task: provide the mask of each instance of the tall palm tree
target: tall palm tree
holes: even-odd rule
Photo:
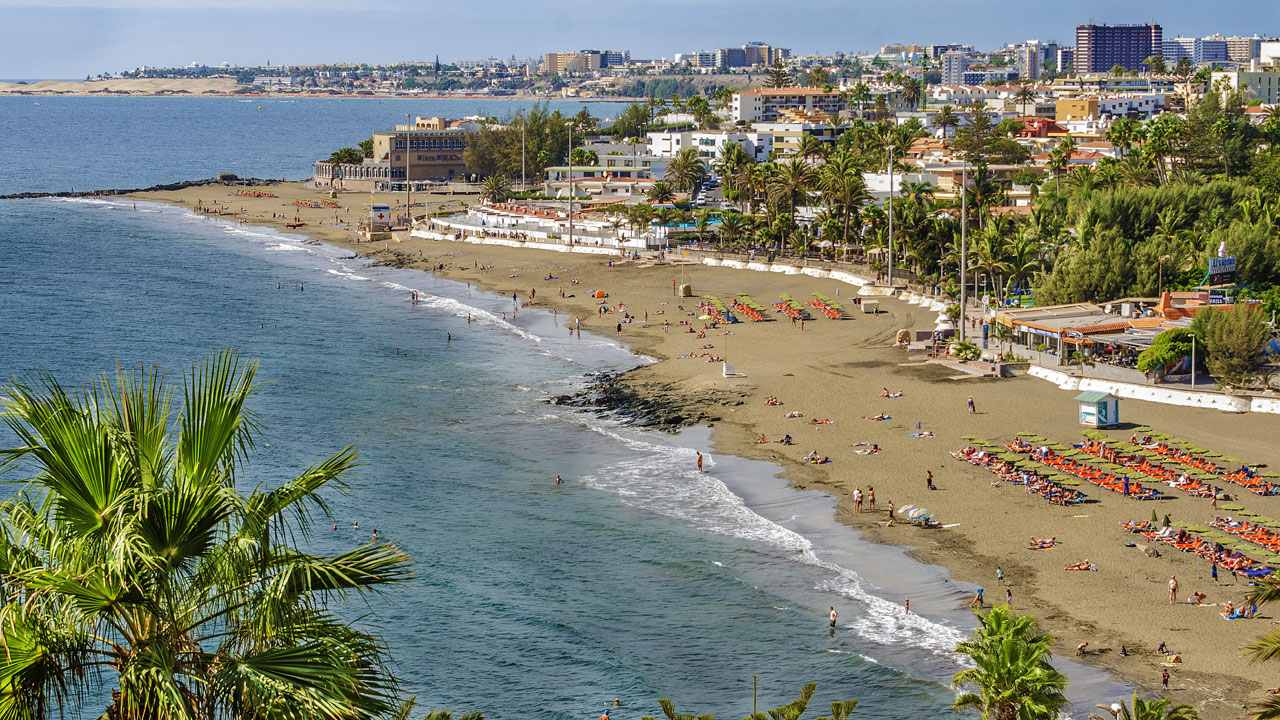
[[[306,538],[312,513],[328,511],[319,493],[328,486],[341,486],[357,463],[357,453],[349,447],[275,487],[244,491],[244,472],[260,433],[260,420],[246,405],[255,388],[256,363],[244,364],[230,350],[206,359],[183,375],[180,410],[174,415],[173,389],[158,370],[106,377],[80,390],[67,390],[50,376],[4,388],[4,419],[19,445],[0,454],[16,467],[34,472],[22,491],[0,504],[0,547],[5,659],[0,665],[0,705],[6,718],[38,720],[95,698],[105,681],[114,684],[104,718],[259,717],[263,711],[324,720],[355,720],[385,716],[394,709],[396,685],[375,636],[328,610],[329,601],[358,598],[408,578],[409,558],[389,543],[374,542],[335,556],[315,555],[293,545],[294,538]]]
[[[1064,692],[1068,679],[1049,664],[1051,637],[1040,633],[1030,617],[1015,617],[1007,607],[997,606],[986,616],[978,615],[979,624],[973,638],[958,645],[957,651],[968,656],[976,666],[957,673],[952,681],[955,688],[971,688],[956,699],[954,706],[957,710],[971,708],[979,710],[985,720],[1025,720],[1054,718],[1068,705]]]
[[[1022,115],[1035,114],[1026,112],[1026,107],[1029,103],[1033,105],[1036,98],[1035,92],[1031,88],[1029,84],[1022,84],[1014,96],[1015,103],[1020,106]]]
[[[680,149],[668,164],[663,178],[680,192],[691,192],[697,183],[701,181],[706,175],[706,167],[694,147]]]
[[[727,213],[722,216],[718,231],[722,239],[731,246],[735,246],[748,233],[750,226],[750,221],[748,217],[738,213]]]
[[[671,203],[675,197],[675,192],[671,185],[665,181],[657,181],[645,191],[645,198],[651,203],[660,205]]]
[[[859,217],[860,209],[872,200],[861,173],[861,168],[852,153],[838,152],[831,156],[819,171],[818,184],[825,205],[839,216],[841,225],[841,242],[848,250],[850,225]]]
[[[826,144],[815,136],[811,134],[806,133],[801,136],[798,146],[797,154],[801,157],[807,160],[823,157],[827,151]]]
[[[910,109],[917,108],[924,94],[924,87],[921,79],[910,76],[905,76],[901,78],[899,86],[900,90],[900,96],[905,105]]]
[[[944,142],[946,138],[948,128],[956,128],[960,120],[959,116],[955,111],[952,105],[946,103],[933,118],[933,123],[941,129]]]
[[[1055,182],[1055,188],[1059,193],[1061,190],[1061,176],[1068,166],[1068,161],[1067,156],[1060,147],[1051,150],[1046,164],[1048,168],[1053,175]]]
[[[793,156],[788,161],[778,165],[777,170],[769,180],[768,189],[771,203],[794,216],[796,207],[804,202],[808,195],[814,173],[813,169],[798,156]]]
[[[1108,717],[1097,714],[1090,714],[1090,720],[1199,720],[1198,714],[1192,706],[1185,704],[1174,705],[1171,699],[1146,700],[1140,693],[1135,691],[1131,704],[1126,704],[1122,701],[1113,705],[1099,705],[1095,706],[1107,713]]]
[[[482,181],[479,192],[482,201],[490,203],[499,203],[505,200],[510,194],[510,182],[506,176],[498,174],[494,174],[487,177]]]

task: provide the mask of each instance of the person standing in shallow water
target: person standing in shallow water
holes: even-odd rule
[[[703,456],[701,452],[697,452],[697,458],[696,462],[698,471],[701,472],[703,471]]]

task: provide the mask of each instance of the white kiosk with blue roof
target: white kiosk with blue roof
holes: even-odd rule
[[[1085,391],[1074,397],[1079,403],[1080,424],[1097,428],[1114,426],[1119,424],[1118,411],[1118,398],[1112,394],[1098,391]]]

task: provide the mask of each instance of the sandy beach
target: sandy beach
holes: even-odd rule
[[[1002,570],[1016,610],[1034,615],[1057,639],[1057,653],[1071,655],[1079,643],[1089,643],[1084,659],[1153,692],[1159,691],[1163,641],[1184,660],[1169,681],[1173,699],[1194,704],[1206,718],[1237,718],[1277,683],[1272,666],[1249,664],[1240,649],[1280,620],[1275,608],[1264,608],[1259,619],[1224,621],[1219,614],[1226,602],[1241,603],[1247,588],[1223,569],[1215,585],[1207,561],[1158,543],[1159,557],[1145,555],[1146,540],[1121,528],[1122,521],[1149,519],[1153,511],[1197,526],[1228,512],[1159,484],[1167,499],[1142,502],[1088,484],[1081,486],[1091,502],[1057,507],[1013,484],[992,485],[996,476],[950,457],[971,435],[1003,446],[1018,432],[1032,432],[1058,444],[1081,441],[1074,394],[1029,376],[997,380],[968,375],[892,346],[900,328],[931,329],[934,315],[923,308],[880,298],[880,315],[863,315],[852,306],[857,288],[830,280],[700,266],[607,261],[604,257],[416,239],[354,244],[349,226],[362,213],[367,194],[341,195],[338,209],[299,207],[291,203],[325,196],[298,183],[265,188],[277,197],[239,197],[236,187],[206,187],[133,196],[137,199],[216,208],[224,221],[278,227],[382,260],[424,269],[445,265],[440,275],[520,299],[580,320],[582,329],[615,337],[662,361],[631,372],[626,380],[638,389],[675,394],[722,390],[747,394],[741,405],[704,408],[714,417],[712,451],[779,463],[795,486],[823,489],[841,498],[837,519],[876,541],[911,547],[918,558],[946,566],[959,579],[983,585],[988,603],[1005,603],[1006,586],[996,583],[997,566]],[[1211,450],[1280,468],[1280,425],[1280,416],[1244,415],[1123,400],[1120,410],[1123,421],[1176,435]],[[770,312],[768,321],[708,329],[702,339],[684,330],[703,330],[692,299],[674,297],[672,281],[691,283],[695,295],[715,295],[726,301],[744,292],[767,308],[785,292],[804,302],[814,291],[841,300],[851,311],[841,321],[817,317],[801,326]],[[926,506],[945,529],[883,525],[887,502]],[[1260,497],[1228,485],[1233,501],[1260,516],[1280,517],[1280,497]],[[415,211],[456,208],[477,198],[414,195]],[[608,292],[607,307],[622,305],[638,321],[619,326],[620,314],[600,315],[600,301],[586,295],[597,288]],[[854,513],[850,492],[873,488],[879,512]],[[1056,549],[1029,551],[1030,537],[1057,537]],[[702,353],[726,359],[740,375],[728,378]],[[1088,559],[1097,572],[1066,572],[1063,567]],[[1169,604],[1167,582],[1175,574],[1180,584],[1177,603]],[[831,459],[829,464],[810,465],[800,459],[812,451]],[[1206,607],[1189,605],[1186,597],[1196,591],[1207,594]],[[863,456],[861,443],[876,443],[882,451]],[[904,393],[897,399],[880,398],[882,388]],[[403,206],[403,195],[378,198]],[[1115,430],[1110,435],[1126,440],[1132,430]],[[884,422],[866,419],[882,412],[893,418]],[[306,223],[293,231],[282,227],[286,221]],[[936,490],[927,489],[926,472],[932,472]],[[912,438],[917,426],[934,437]],[[775,443],[789,433],[794,445]],[[763,403],[772,394],[782,405]],[[977,414],[965,407],[972,396]]]

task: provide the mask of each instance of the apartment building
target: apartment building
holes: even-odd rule
[[[802,87],[803,88],[761,88],[740,92],[733,94],[730,107],[731,118],[735,121],[758,122],[777,122],[784,111],[793,110],[829,115],[842,111],[845,106],[844,99],[838,91],[828,92],[822,89]]]
[[[577,72],[589,72],[598,70],[603,67],[603,56],[600,52],[592,51],[585,52],[554,52],[545,54],[542,72],[548,75],[556,75]]]
[[[1166,65],[1171,67],[1184,57],[1188,59],[1194,64],[1217,62],[1227,62],[1229,58],[1228,44],[1225,38],[1203,38],[1177,37],[1164,40],[1162,44],[1162,56]]]
[[[1107,72],[1112,67],[1118,65],[1132,70],[1143,69],[1142,61],[1154,55],[1160,55],[1163,49],[1163,29],[1159,24],[1136,25],[1100,25],[1090,24],[1077,26],[1074,68],[1081,73],[1094,73]]]
[[[691,147],[696,148],[699,157],[710,164],[719,157],[724,146],[730,144],[739,144],[756,162],[764,162],[768,160],[774,148],[774,139],[772,133],[752,131],[715,131],[706,130],[685,132],[648,132],[650,152],[656,157],[667,158],[673,157],[682,149]]]
[[[1273,104],[1280,103],[1280,67],[1267,68],[1259,67],[1255,62],[1251,68],[1213,72],[1211,76],[1211,87],[1216,87],[1220,81],[1225,81],[1228,86],[1233,89],[1245,88],[1247,97],[1258,99],[1267,104]]]
[[[946,51],[942,56],[941,80],[943,85],[963,85],[963,75],[973,63],[971,52],[961,50]]]
[[[1056,66],[1058,72],[1063,72],[1068,68],[1074,68],[1075,56],[1075,47],[1059,47],[1055,54]]]
[[[1164,111],[1168,97],[1163,94],[1136,94],[1107,97],[1091,97],[1060,99],[1056,101],[1056,120],[1062,122],[1077,120],[1102,119],[1124,117],[1145,118]]]

